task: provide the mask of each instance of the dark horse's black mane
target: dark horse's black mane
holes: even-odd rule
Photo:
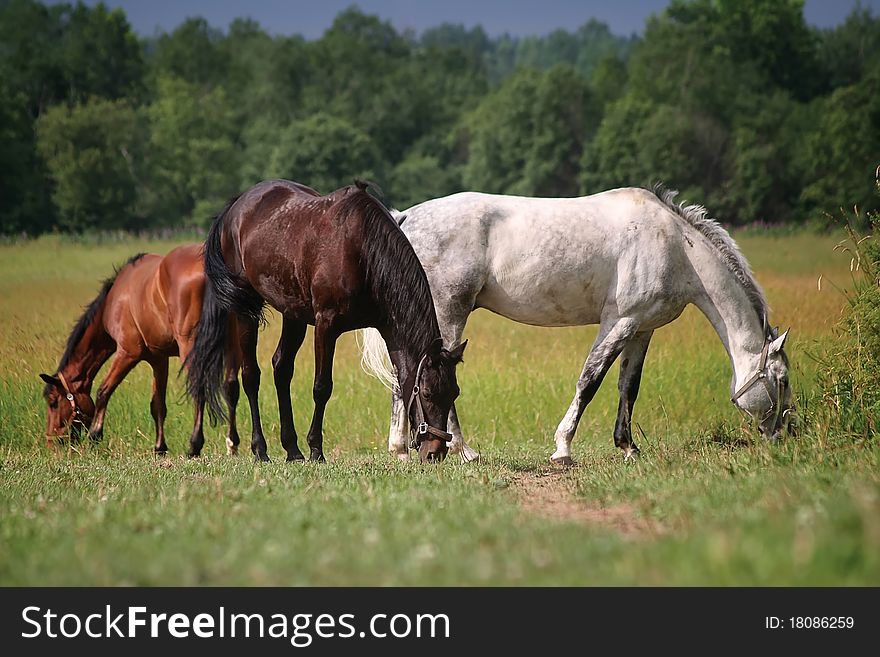
[[[102,307],[111,288],[120,270],[127,266],[136,262],[146,254],[138,253],[120,267],[115,267],[112,275],[103,281],[99,293],[85,308],[83,313],[74,325],[67,341],[66,346],[56,371],[58,372],[68,365],[74,351],[84,335],[87,329],[93,322],[98,312]],[[49,394],[52,385],[47,384],[44,390],[44,396]]]
[[[360,213],[364,220],[364,240],[361,253],[371,296],[385,306],[381,309],[390,327],[400,339],[400,347],[411,351],[411,356],[418,359],[440,333],[427,276],[412,246],[387,209],[365,190],[366,184],[358,182],[358,191],[344,197],[338,204],[340,220],[344,221],[353,213]],[[430,317],[431,332],[425,332],[425,317]]]

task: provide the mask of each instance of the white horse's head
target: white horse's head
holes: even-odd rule
[[[783,347],[790,331],[779,335],[777,329],[769,329],[756,372],[742,385],[733,397],[734,403],[756,421],[761,432],[767,439],[777,439],[784,428],[792,435],[796,430],[789,375],[789,363]]]

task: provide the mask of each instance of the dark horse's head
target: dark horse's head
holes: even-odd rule
[[[410,424],[412,438],[411,447],[417,450],[421,462],[436,462],[444,459],[448,452],[448,441],[452,441],[452,436],[446,430],[449,415],[452,405],[460,393],[456,377],[456,365],[461,362],[467,340],[450,351],[442,347],[442,340],[438,338],[431,345],[419,361],[415,371],[410,374],[404,387],[404,401],[407,405],[407,412]]]
[[[77,439],[83,429],[88,429],[94,417],[95,405],[88,392],[71,388],[60,373],[55,376],[40,373],[40,377],[46,384],[43,395],[47,402],[47,425],[45,435],[50,445],[55,441],[67,436]]]

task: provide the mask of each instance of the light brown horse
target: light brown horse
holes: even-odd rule
[[[48,411],[46,436],[50,445],[57,439],[70,433],[77,439],[82,428],[88,428],[90,437],[96,441],[102,437],[106,411],[110,397],[129,372],[141,361],[149,362],[153,370],[151,409],[156,431],[155,453],[167,452],[164,427],[167,409],[165,400],[170,356],[180,356],[182,363],[193,347],[200,321],[206,279],[201,244],[180,246],[166,255],[140,254],[132,258],[102,285],[101,290],[74,326],[55,375],[41,374]],[[251,409],[254,431],[261,433],[257,396],[260,375],[256,360],[256,325],[227,315],[228,332],[224,395],[230,410],[227,449],[230,454],[236,454],[239,440],[235,419],[235,409],[239,396],[238,371],[242,368],[242,378]],[[198,457],[204,443],[203,426],[203,404],[196,403],[195,419],[188,455]],[[93,403],[90,389],[98,372],[111,355],[114,359]]]

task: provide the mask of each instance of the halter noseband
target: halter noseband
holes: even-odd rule
[[[81,410],[75,400],[75,397],[70,388],[63,374],[59,371],[57,375],[66,394],[66,398],[70,405],[73,412],[74,416],[80,423],[85,424],[82,419],[86,416]]]
[[[775,401],[772,394],[772,389],[767,379],[765,369],[769,352],[769,348],[771,341],[768,336],[765,341],[761,354],[757,371],[735,392],[731,398],[731,402],[736,405],[737,400],[741,397],[759,381],[763,383],[771,404],[770,409],[761,420],[762,422],[776,413],[778,405],[779,390],[777,390],[777,398]],[[748,411],[745,412],[754,418]]]
[[[418,449],[419,445],[428,433],[450,442],[453,438],[452,434],[432,426],[426,422],[421,399],[419,382],[421,377],[423,366],[429,354],[425,353],[420,360],[418,364],[414,380],[413,388],[407,404],[407,417],[410,423],[410,430],[411,436],[410,449]],[[415,403],[416,409],[417,426],[413,426],[411,415],[412,404]]]

